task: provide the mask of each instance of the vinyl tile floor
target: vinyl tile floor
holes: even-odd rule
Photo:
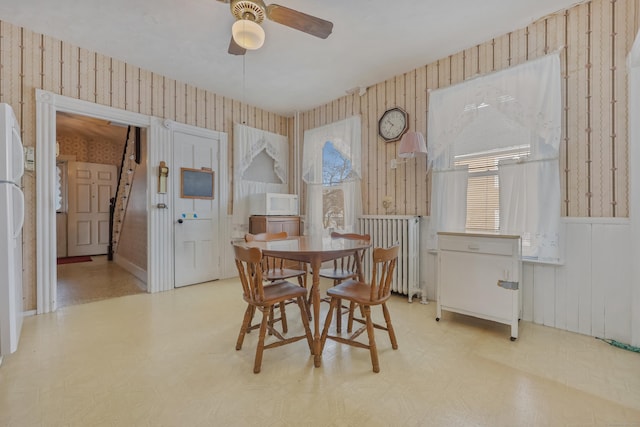
[[[518,341],[509,341],[509,326],[446,312],[440,322],[435,322],[435,304],[408,303],[406,297],[393,296],[388,304],[400,347],[393,351],[385,331],[376,330],[381,373],[373,373],[368,351],[328,341],[317,369],[305,340],[265,351],[261,374],[252,373],[257,333],[249,333],[240,352],[234,347],[245,307],[238,279],[227,279],[154,294],[139,294],[65,307],[53,313],[25,318],[18,352],[5,357],[0,368],[0,426],[447,426],[640,426],[640,354],[616,348],[591,337],[521,321]],[[299,313],[292,304],[287,307],[290,333],[301,332]],[[322,304],[322,321],[328,305]]]
[[[146,284],[113,262],[108,261],[106,255],[92,256],[92,262],[86,262],[57,265],[57,307],[60,308],[110,298],[142,293],[146,293]]]

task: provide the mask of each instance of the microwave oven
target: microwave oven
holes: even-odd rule
[[[298,195],[293,194],[275,193],[258,193],[250,195],[249,203],[250,215],[299,215]]]

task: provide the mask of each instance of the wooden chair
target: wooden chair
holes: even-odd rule
[[[389,248],[374,248],[373,253],[373,264],[371,283],[369,284],[352,279],[343,282],[327,291],[331,299],[330,307],[325,322],[321,338],[321,348],[323,348],[327,338],[343,343],[358,347],[369,349],[374,373],[379,371],[379,365],[374,333],[374,328],[388,331],[392,346],[395,351],[398,347],[389,312],[386,303],[391,294],[392,275],[396,265],[399,248],[397,245]],[[346,300],[359,305],[364,319],[352,319],[365,325],[346,338],[339,336],[332,336],[328,334],[329,329],[332,319],[333,312],[338,308],[341,300]],[[372,306],[381,306],[386,325],[374,324],[371,317],[371,310]],[[356,340],[366,329],[368,337],[368,345]]]
[[[300,269],[288,268],[285,264],[285,260],[281,258],[263,256],[261,265],[262,269],[263,279],[271,282],[295,278],[297,279],[300,286],[307,289],[307,276],[306,263]],[[254,241],[261,241],[263,242],[277,240],[283,240],[289,236],[285,231],[276,233],[245,234],[245,241],[249,242]],[[286,333],[288,330],[285,307],[288,302],[283,302],[280,306],[280,318],[274,319],[271,322],[281,321],[283,333]],[[306,298],[305,301],[308,305]]]
[[[356,270],[356,262],[355,255],[350,256],[341,258],[333,261],[333,268],[324,268],[319,271],[319,276],[325,278],[333,280],[333,287],[346,280],[357,278],[359,273]],[[362,240],[370,242],[371,238],[369,234],[343,233],[332,232],[330,236],[334,239],[339,239]],[[355,307],[352,303],[350,307],[343,307],[341,303],[339,305],[340,309],[336,310],[337,333],[341,332],[342,315],[348,312],[353,312]],[[363,250],[359,254],[361,265],[367,250]],[[351,332],[351,326],[349,326],[348,332]],[[330,300],[324,299],[328,302]]]
[[[306,338],[311,354],[313,354],[313,342],[306,310],[305,301],[307,291],[302,286],[283,280],[264,286],[261,266],[262,260],[262,251],[257,248],[250,248],[234,245],[235,261],[243,288],[243,298],[248,304],[237,341],[236,350],[240,350],[246,334],[249,330],[251,321],[256,310],[260,311],[262,315],[254,365],[254,373],[259,373],[261,369],[263,350],[273,348],[295,342]],[[299,307],[305,334],[286,338],[273,328],[269,319],[275,305],[291,299],[295,299]],[[268,329],[277,341],[265,345],[265,337]]]

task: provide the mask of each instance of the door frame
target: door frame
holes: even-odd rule
[[[68,97],[36,88],[36,162],[38,169],[36,177],[36,288],[37,314],[46,313],[56,310],[56,286],[57,282],[56,255],[55,183],[56,165],[55,141],[56,137],[56,111],[67,112],[147,128],[147,278],[147,292],[158,292],[174,289],[173,258],[173,208],[171,204],[173,197],[172,189],[168,188],[166,193],[158,193],[158,165],[163,160],[171,170],[173,162],[173,130],[177,129],[220,140],[220,147],[218,160],[219,196],[219,245],[229,244],[230,231],[227,225],[229,198],[228,142],[226,133],[178,123],[172,121]],[[161,206],[169,206],[168,210]]]
[[[227,158],[227,137],[226,133],[176,123],[172,121],[67,97],[36,88],[36,257],[37,314],[46,313],[56,310],[56,291],[57,277],[56,254],[55,187],[55,172],[56,111],[67,112],[147,128],[148,165],[147,172],[147,204],[148,208],[147,235],[147,256],[148,293],[174,289],[173,266],[173,219],[171,203],[172,193],[162,194],[157,193],[158,162],[165,161],[171,169],[173,161],[172,146],[173,134],[172,130],[180,128],[196,134],[200,132],[208,137],[214,135],[220,142],[219,160],[220,216],[220,245],[228,242],[230,233],[226,226],[229,186]],[[169,205],[170,209],[158,208],[161,204]]]
[[[631,240],[632,252],[631,259],[638,259],[640,255],[640,193],[638,189],[640,185],[640,123],[636,120],[629,120],[629,184],[630,188],[629,195],[629,217],[631,228]],[[627,58],[627,70],[629,74],[628,101],[628,117],[636,117],[640,112],[640,33],[638,31],[631,50]],[[631,345],[640,347],[640,264],[636,262],[632,266],[631,289]]]
[[[66,97],[42,90],[36,88],[36,250],[36,268],[37,314],[47,313],[57,310],[57,274],[56,251],[55,195],[56,153],[56,115],[57,111],[77,114],[142,127],[150,127],[149,117],[140,114]]]

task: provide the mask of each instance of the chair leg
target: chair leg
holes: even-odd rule
[[[354,302],[350,302],[349,309],[348,317],[348,321],[347,332],[351,333],[353,329],[354,313],[356,305]]]
[[[326,317],[321,337],[320,350],[321,354],[322,352],[328,335],[328,331],[332,320],[333,311],[336,309],[337,303],[337,299],[331,298],[329,310]]]
[[[371,310],[369,306],[364,306],[363,309],[365,315],[366,323],[366,327],[369,340],[369,347],[372,364],[374,372],[378,373],[380,369],[379,364],[375,339],[374,328],[373,323],[371,317]]]
[[[308,293],[309,297],[304,299],[306,312],[308,320],[312,320],[311,311],[311,294],[309,294]],[[307,288],[307,284],[306,275],[305,275],[303,280],[303,276],[298,276],[298,282],[300,286],[305,288],[306,290]]]
[[[262,358],[264,349],[264,344],[267,326],[269,319],[269,314],[271,310],[271,307],[263,307],[259,309],[261,310],[263,315],[259,332],[259,337],[257,346],[255,359],[254,366],[254,373],[259,373],[261,369]]]
[[[248,305],[246,310],[244,316],[239,335],[238,336],[236,346],[236,350],[241,350],[243,342],[245,335],[248,331],[250,323],[252,319],[254,310],[254,306]]]
[[[255,306],[250,306],[251,310],[250,318],[248,326],[246,333],[250,333],[252,329],[252,321],[255,314]]]
[[[285,302],[283,301],[284,302],[280,302],[279,306],[281,319],[282,325],[282,329],[283,333],[287,333],[288,331],[288,326],[286,317],[285,306]]]
[[[307,300],[307,304],[309,308],[309,320],[312,320],[312,316],[313,296],[314,288],[313,283],[309,292]]]
[[[394,330],[392,324],[388,308],[387,309],[386,303],[383,303],[382,306],[383,312],[387,327],[392,346],[394,350],[398,348],[398,346]]]
[[[352,332],[353,327],[354,315],[356,307],[359,308],[360,314],[360,319],[364,319],[365,317],[364,312],[362,307],[357,304],[353,302],[351,302],[349,307],[348,332]]]
[[[272,335],[272,328],[274,327],[275,323],[274,318],[275,320],[275,313],[274,308],[272,305],[269,309],[269,317],[268,324],[270,327],[268,331],[269,335]]]
[[[341,333],[342,319],[342,300],[337,298],[336,322],[336,329],[337,333]]]
[[[305,331],[306,336],[311,354],[313,355],[313,337],[312,337],[309,323],[309,319],[307,317],[308,312],[305,301],[305,298],[301,297],[298,297],[297,300],[299,307],[300,307],[301,317]]]

